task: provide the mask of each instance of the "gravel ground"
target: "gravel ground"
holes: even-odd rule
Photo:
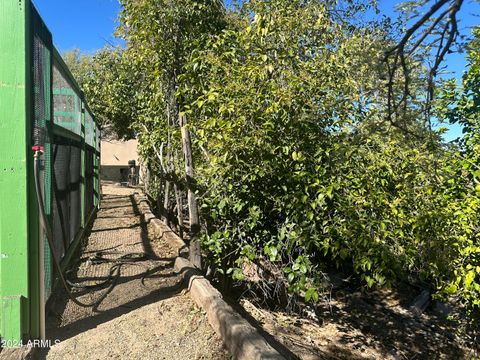
[[[84,302],[100,301],[95,307],[84,308],[77,306],[64,294],[58,295],[47,320],[47,336],[53,341],[61,341],[39,355],[41,359],[155,359],[229,359],[228,355],[221,341],[208,324],[205,315],[186,294],[180,278],[173,270],[173,263],[177,250],[167,243],[167,237],[153,239],[153,232],[146,223],[142,222],[132,196],[134,190],[104,184],[102,206],[94,223],[88,240],[82,251],[79,264],[69,276],[76,283],[83,286],[95,286],[107,279],[111,268],[120,257],[129,256],[135,259],[121,266],[120,275],[112,289],[107,285],[77,291],[78,299]],[[146,258],[135,258],[139,254],[147,254]]]
[[[79,359],[150,359],[154,360],[167,359],[227,359],[221,343],[205,320],[205,315],[191,301],[188,295],[179,295],[153,304],[147,305],[67,339],[59,344],[52,347],[46,358],[50,360]]]

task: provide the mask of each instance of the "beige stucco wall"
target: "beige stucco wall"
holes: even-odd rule
[[[138,142],[137,140],[121,141],[111,141],[103,140],[101,144],[102,155],[101,162],[102,165],[117,166],[127,166],[129,160],[134,160],[138,163],[138,154],[137,150]]]
[[[121,178],[121,169],[128,169],[128,160],[135,160],[137,165],[137,173],[139,173],[139,160],[137,148],[138,144],[137,140],[122,141],[112,140],[103,140],[101,144],[101,179],[119,182],[126,180]]]

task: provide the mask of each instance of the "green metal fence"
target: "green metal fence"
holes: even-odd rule
[[[52,255],[62,260],[62,266],[66,267],[72,258],[75,249],[84,235],[84,230],[92,219],[99,201],[99,190],[100,129],[86,103],[78,85],[60,55],[53,46],[52,37],[30,0],[1,0],[0,5],[0,337],[12,345],[28,339],[40,338],[42,331],[42,319],[47,301],[51,295],[55,284],[52,263]],[[52,230],[55,247],[52,254],[40,225],[34,182],[33,163],[34,150],[43,149],[42,185],[45,211]]]

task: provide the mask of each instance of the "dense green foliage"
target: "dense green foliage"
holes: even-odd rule
[[[480,316],[480,182],[480,29],[476,28],[473,32],[474,38],[470,45],[468,60],[469,70],[464,74],[462,87],[457,89],[453,80],[445,84],[439,103],[439,115],[453,123],[460,123],[463,127],[464,135],[460,142],[460,151],[456,155],[457,159],[449,163],[449,169],[456,169],[457,175],[451,182],[456,185],[455,191],[452,195],[464,202],[462,207],[455,213],[462,226],[470,231],[456,241],[453,245],[455,256],[451,264],[451,276],[446,285],[441,285],[445,294],[458,294],[466,306],[470,314],[478,320]]]
[[[259,269],[261,287],[270,296],[302,296],[315,302],[328,286],[327,268],[337,266],[357,275],[367,287],[387,285],[402,280],[432,287],[441,296],[452,296],[465,305],[472,315],[480,309],[480,204],[479,135],[480,35],[471,45],[469,73],[465,74],[463,88],[457,90],[452,82],[445,84],[436,108],[436,117],[464,125],[465,140],[459,145],[442,143],[441,134],[428,128],[421,113],[425,77],[421,59],[411,60],[416,71],[410,75],[412,101],[397,120],[406,132],[386,121],[385,65],[381,61],[385,48],[391,44],[389,23],[378,23],[374,31],[357,23],[356,17],[369,2],[338,8],[337,1],[303,0],[250,0],[235,10],[225,11],[217,1],[124,1],[119,34],[127,40],[127,49],[101,52],[92,59],[83,85],[100,113],[121,136],[137,135],[141,143],[141,153],[148,170],[147,187],[163,212],[184,207],[170,195],[167,184],[174,183],[181,193],[192,185],[201,210],[203,255],[225,287],[233,280],[250,282],[252,269]],[[192,184],[184,180],[181,125],[191,132],[195,172]],[[186,115],[188,126],[178,120]],[[272,281],[283,286],[270,286]]]

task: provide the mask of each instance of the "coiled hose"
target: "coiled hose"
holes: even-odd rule
[[[114,263],[110,269],[108,279],[98,284],[86,286],[75,284],[68,281],[62,271],[61,267],[54,250],[53,234],[46,217],[40,179],[40,167],[42,151],[37,149],[34,154],[34,173],[36,193],[40,216],[41,224],[45,232],[52,255],[54,267],[58,274],[62,284],[69,298],[77,305],[83,307],[92,307],[99,304],[113,288],[121,274],[121,270],[122,266],[127,264],[136,265],[135,262],[148,259],[145,253],[126,254],[116,259],[110,259],[97,255],[94,261],[101,262],[109,262]],[[83,303],[76,298],[71,291],[69,285],[73,287],[86,289],[104,286],[110,282],[110,284],[107,290],[100,298],[90,303]],[[149,273],[148,268],[145,275]]]

